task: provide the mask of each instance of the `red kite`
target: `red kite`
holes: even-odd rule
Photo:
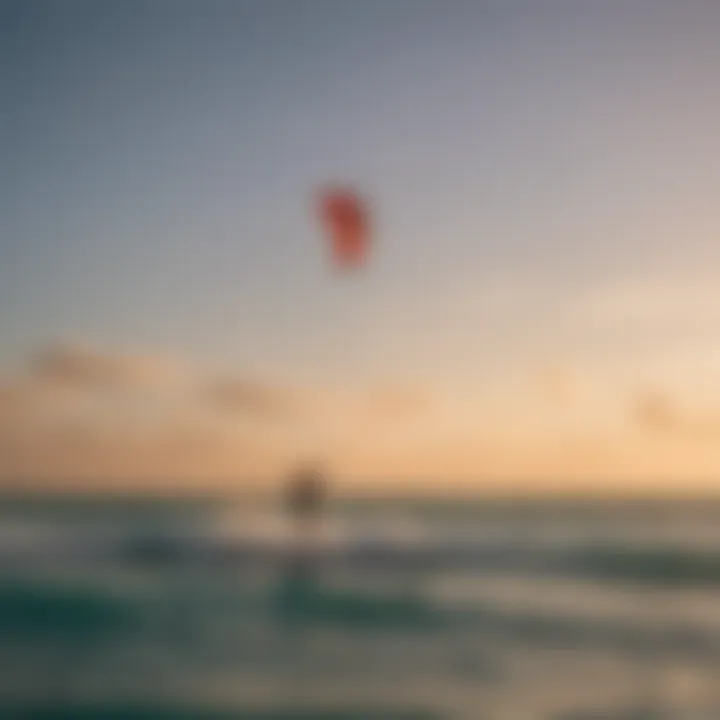
[[[362,266],[368,255],[370,238],[368,208],[361,198],[351,190],[334,188],[321,194],[319,206],[321,220],[327,234],[334,263],[342,269],[352,269]]]

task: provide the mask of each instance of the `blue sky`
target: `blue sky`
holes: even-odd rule
[[[443,422],[469,415],[461,401],[493,395],[515,408],[506,369],[568,364],[630,386],[644,382],[643,372],[670,384],[713,356],[719,342],[712,308],[720,208],[717,199],[720,147],[720,6],[714,2],[500,0],[255,0],[68,0],[61,2],[0,2],[0,307],[0,360],[11,363],[49,342],[79,341],[104,348],[140,348],[297,381],[351,382],[411,377],[458,401]],[[365,276],[340,283],[328,273],[311,201],[317,186],[336,179],[356,184],[374,203],[377,251]],[[667,314],[668,303],[688,310]]]

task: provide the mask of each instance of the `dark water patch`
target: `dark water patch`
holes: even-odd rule
[[[711,587],[720,584],[720,555],[714,553],[682,550],[640,550],[623,547],[597,547],[577,550],[567,556],[566,560],[561,564],[562,568],[574,575],[607,581],[649,585],[660,587]]]
[[[447,717],[431,710],[374,707],[318,708],[278,707],[274,708],[221,709],[214,707],[195,707],[180,705],[117,703],[90,705],[51,705],[40,707],[0,707],[0,717],[9,720],[442,720]]]
[[[162,567],[175,565],[179,562],[193,557],[193,548],[192,544],[179,538],[167,535],[157,534],[153,536],[145,536],[133,537],[120,547],[118,554],[119,559],[133,565],[151,567]]]
[[[131,627],[136,619],[136,614],[129,603],[99,590],[69,586],[59,587],[48,585],[24,583],[0,583],[0,636],[7,639],[36,640],[93,641],[119,634]]]

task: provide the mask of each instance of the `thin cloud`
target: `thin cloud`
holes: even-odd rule
[[[296,415],[305,407],[298,394],[275,385],[248,378],[238,377],[225,377],[211,380],[204,387],[205,396],[212,406],[230,414],[267,419],[285,419]]]
[[[656,433],[678,432],[686,427],[687,419],[675,402],[665,393],[655,390],[639,392],[632,402],[631,412],[635,420],[642,429]]]
[[[167,481],[245,478],[279,471],[278,463],[287,456],[281,437],[263,427],[260,418],[288,417],[302,406],[297,396],[279,387],[236,377],[220,378],[208,372],[186,372],[185,367],[152,354],[120,353],[74,345],[52,345],[29,356],[26,365],[4,380],[0,378],[0,482],[13,483],[24,480],[42,487],[54,482],[108,488],[127,482],[139,488],[144,482],[156,487]],[[241,427],[217,422],[208,412],[208,399],[214,406],[249,417],[253,422]]]
[[[181,373],[180,366],[165,359],[147,354],[134,354],[116,353],[74,345],[52,345],[40,351],[31,363],[37,379],[73,387],[116,390],[149,389],[161,386],[177,379]]]
[[[639,426],[645,431],[656,434],[662,434],[692,441],[708,441],[717,442],[720,438],[720,411],[714,410],[694,410],[683,407],[668,394],[655,390],[638,393],[632,401],[631,408],[632,415]]]

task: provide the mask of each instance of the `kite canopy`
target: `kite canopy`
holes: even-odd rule
[[[365,203],[354,191],[344,188],[332,188],[321,193],[319,200],[319,214],[327,236],[334,265],[342,269],[357,269],[365,263],[369,250],[370,239],[368,209]]]

